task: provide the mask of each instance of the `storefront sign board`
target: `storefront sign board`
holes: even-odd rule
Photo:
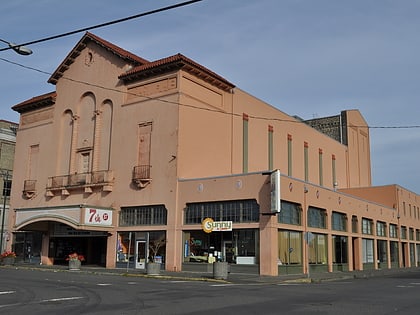
[[[233,225],[232,221],[215,221],[211,218],[205,218],[202,223],[202,227],[204,232],[209,233],[216,231],[232,231],[232,227]]]
[[[85,222],[83,222],[87,225],[104,226],[111,226],[112,224],[112,210],[107,210],[92,208],[86,208],[85,211]]]

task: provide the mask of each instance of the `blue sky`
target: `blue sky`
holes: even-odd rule
[[[397,184],[420,194],[420,128],[387,128],[420,125],[420,38],[420,0],[414,0],[280,0],[205,0],[188,6],[94,30],[93,33],[148,60],[153,60],[181,53],[219,74],[240,88],[291,115],[297,115],[305,119],[335,115],[346,109],[359,109],[369,125],[376,128],[370,129],[373,185]],[[0,2],[0,38],[18,43],[27,42],[182,2],[166,0],[83,0],[64,1],[54,0],[14,0]],[[29,98],[54,90],[54,86],[47,83],[49,75],[19,67],[0,59],[0,119],[18,121],[18,116],[10,107]],[[63,38],[32,45],[33,55],[24,57],[9,51],[0,51],[0,58],[52,73],[84,33],[80,33]]]

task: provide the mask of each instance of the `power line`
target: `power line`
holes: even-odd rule
[[[204,1],[202,0],[192,0],[168,6],[153,10],[141,13],[131,16],[111,21],[95,25],[56,35],[24,43],[18,44],[14,44],[14,47],[18,46],[28,46],[34,44],[64,37],[78,33],[83,32],[115,24],[142,17],[169,10],[192,4],[197,2]],[[13,48],[11,47],[0,48],[0,51],[8,50]]]
[[[135,93],[128,91],[123,91],[110,87],[106,87],[99,85],[79,80],[73,79],[63,75],[61,78],[72,82],[106,90],[134,96],[139,97],[150,100],[156,100],[165,103],[202,110],[240,117],[242,117],[242,114],[226,112],[221,110],[216,109],[199,107],[194,105],[177,102],[159,98],[151,97]],[[21,64],[4,58],[0,58],[0,60],[13,65],[29,70],[37,72],[43,74],[51,76],[52,73],[32,67]],[[305,121],[267,117],[248,115],[249,118],[257,119],[259,120],[274,121],[292,123],[305,123]],[[404,126],[367,126],[370,129],[415,129],[420,128],[420,125],[408,125]],[[365,128],[366,126],[354,126],[355,127],[361,127]]]

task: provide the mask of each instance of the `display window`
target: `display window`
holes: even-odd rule
[[[206,233],[201,230],[186,231],[183,233],[184,251],[184,262],[195,263],[212,263],[216,261],[222,261],[239,264],[256,264],[258,259],[258,234],[256,229],[242,229],[225,232],[218,232]]]

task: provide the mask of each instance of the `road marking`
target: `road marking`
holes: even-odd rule
[[[100,286],[110,286],[113,284],[105,283],[100,283],[96,285]]]
[[[63,301],[74,300],[83,299],[83,297],[77,296],[73,297],[69,297],[57,298],[42,300],[41,299],[40,303],[51,302],[58,302]]]
[[[415,286],[401,285],[397,285],[398,288],[412,288]]]
[[[17,292],[15,291],[0,291],[0,295],[7,294],[12,294]]]
[[[213,284],[209,286],[216,287],[221,287],[238,286],[263,286],[268,284],[266,283],[233,283],[228,283],[224,284]]]
[[[6,304],[0,305],[0,308],[4,308],[23,305],[34,304],[44,303],[53,302],[57,302],[66,301],[83,299],[85,297],[76,296],[75,297],[71,297],[55,298],[29,302],[21,303]]]

